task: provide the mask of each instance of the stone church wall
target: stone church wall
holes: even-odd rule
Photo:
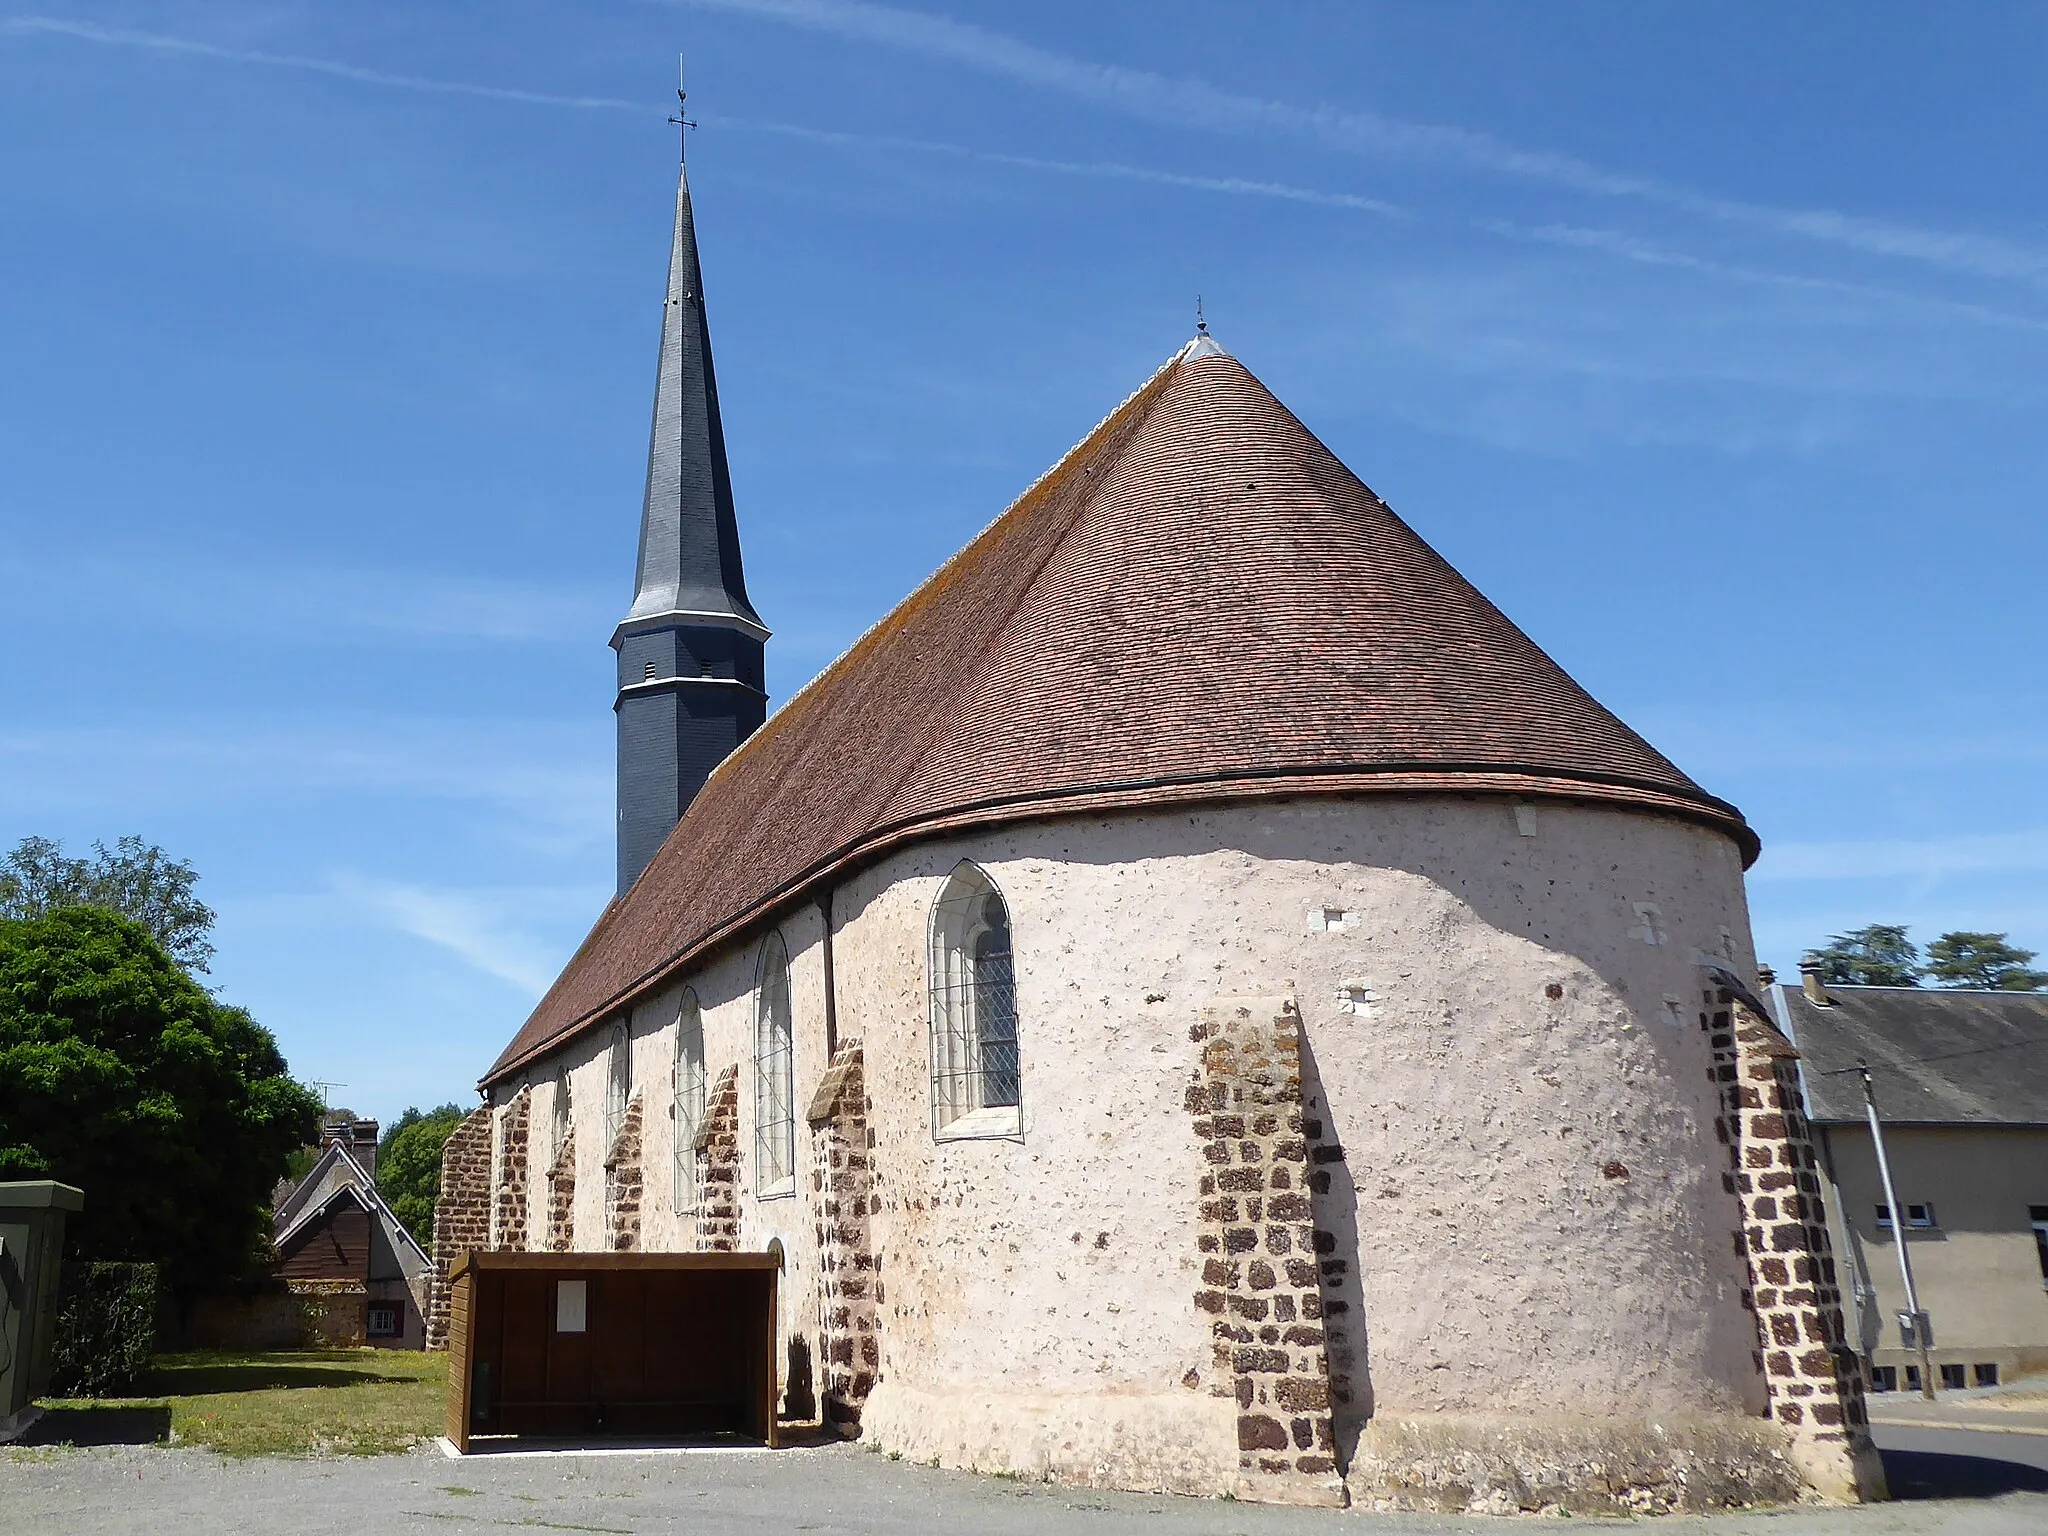
[[[1577,1456],[1613,1454],[1616,1507],[1673,1507],[1694,1498],[1769,1496],[1786,1476],[1759,1369],[1735,1196],[1723,1187],[1709,1046],[1691,1022],[1704,961],[1751,970],[1737,850],[1721,835],[1669,819],[1571,805],[1365,797],[1252,803],[1205,811],[1046,822],[910,849],[846,879],[834,896],[839,1035],[862,1041],[872,1154],[868,1235],[877,1277],[880,1379],[862,1409],[862,1435],[909,1456],[1105,1485],[1273,1497],[1244,1483],[1237,1398],[1211,1396],[1214,1315],[1200,1310],[1205,1151],[1183,1099],[1201,1064],[1197,1028],[1223,999],[1293,996],[1299,1009],[1305,1137],[1333,1455],[1358,1502],[1440,1508],[1462,1488],[1474,1508],[1500,1507],[1533,1456],[1530,1426],[1571,1420]],[[925,949],[932,901],[959,858],[975,857],[1011,906],[1024,1069],[1022,1137],[935,1141],[931,1119]],[[808,1176],[778,1199],[755,1190],[754,986],[760,931],[697,968],[709,1078],[734,1070],[740,1247],[784,1251],[783,1324],[792,1364],[830,1359],[819,1198]],[[634,1082],[646,1100],[644,1247],[699,1247],[695,1219],[670,1201],[672,1006],[635,1013]],[[821,914],[809,904],[779,917],[791,964],[799,1172],[818,1152],[800,1112],[826,1071]],[[603,1098],[601,1050],[589,1036],[575,1044],[577,1145],[596,1146]],[[1717,1426],[1697,1450],[1637,1455],[1651,1421]],[[1739,1470],[1718,1482],[1693,1473],[1715,1455]]]

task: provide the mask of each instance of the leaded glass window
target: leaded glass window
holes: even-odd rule
[[[673,1207],[679,1214],[694,1208],[698,1197],[697,1160],[694,1143],[705,1112],[707,1087],[703,1025],[699,1002],[693,990],[682,991],[677,1020],[673,1077]]]
[[[755,1100],[755,1139],[757,1192],[765,1196],[794,1192],[795,1139],[792,1028],[788,953],[779,934],[771,934],[762,947],[757,978],[755,1030],[756,1095]]]
[[[622,1022],[611,1027],[607,1061],[604,1142],[604,1155],[609,1156],[623,1127],[631,1095],[631,1050],[628,1026]]]
[[[931,1039],[934,1128],[940,1136],[1015,1135],[1021,1130],[1021,1078],[1014,960],[1008,904],[983,871],[965,860],[953,871],[933,909],[930,940]]]

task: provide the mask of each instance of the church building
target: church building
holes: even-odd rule
[[[793,698],[766,714],[763,624],[746,595],[687,177],[678,190],[635,593],[618,632],[618,891],[559,978],[480,1080],[484,1103],[449,1141],[435,1241],[442,1274],[459,1249],[778,1252],[783,1408],[915,1460],[1097,1486],[1384,1508],[1641,1510],[1881,1493],[1794,1076],[1796,1055],[1757,998],[1743,875],[1759,848],[1752,828],[1589,695],[1436,553],[1211,336],[1184,344],[993,522]]]

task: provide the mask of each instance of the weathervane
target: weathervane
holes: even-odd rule
[[[678,67],[677,111],[666,120],[679,128],[679,159],[686,159],[687,132],[698,125],[686,115],[686,85],[685,56],[679,52]]]
[[[1202,297],[1198,293],[1196,302],[1197,324],[1197,334],[1205,336],[1209,333],[1204,314]]]

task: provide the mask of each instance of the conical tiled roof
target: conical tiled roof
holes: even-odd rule
[[[793,700],[718,769],[637,884],[609,909],[485,1081],[500,1078],[826,877],[928,834],[1030,817],[1263,795],[1482,792],[1570,799],[1683,817],[1723,830],[1752,858],[1757,842],[1736,809],[1706,793],[1592,698],[1404,524],[1237,361],[1204,340],[1184,349],[1013,506]]]

